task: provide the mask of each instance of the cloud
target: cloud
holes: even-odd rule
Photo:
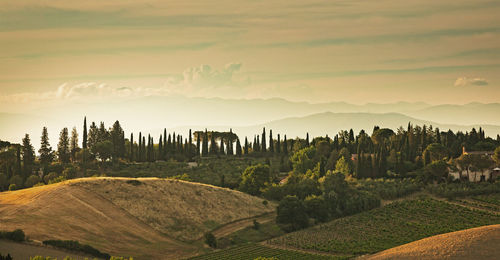
[[[474,78],[461,77],[457,78],[454,84],[454,86],[465,86],[469,85],[482,86],[488,85],[488,81],[486,79],[482,78]]]
[[[215,69],[210,66],[205,64],[198,67],[192,67],[185,69],[182,75],[168,78],[164,87],[171,92],[176,93],[192,95],[197,95],[220,91],[227,89],[237,90],[234,87],[241,87],[249,85],[250,81],[248,77],[244,77],[239,73],[242,66],[242,63],[230,63],[225,65],[222,69]]]
[[[63,99],[70,99],[84,97],[105,97],[116,96],[120,97],[129,96],[135,91],[130,88],[126,87],[111,87],[104,83],[89,82],[85,82],[74,85],[69,85],[67,82],[59,86],[55,94],[56,98]]]

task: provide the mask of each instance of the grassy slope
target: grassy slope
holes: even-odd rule
[[[485,212],[475,211],[459,206],[431,199],[419,199],[393,203],[381,208],[339,219],[307,229],[291,233],[268,241],[271,244],[328,252],[346,254],[360,254],[373,253],[434,235],[480,226],[500,223],[500,217]]]
[[[383,251],[371,256],[364,257],[364,259],[376,260],[377,259],[406,259],[410,258],[417,259],[451,259],[497,259],[500,254],[500,248],[498,245],[500,242],[500,225],[491,225],[448,233],[434,236]]]
[[[101,251],[116,255],[134,256],[145,259],[166,257],[177,258],[191,255],[200,251],[201,247],[178,240],[200,237],[204,232],[220,224],[274,210],[274,205],[263,206],[262,200],[242,193],[207,185],[191,183],[175,180],[166,180],[151,178],[137,179],[142,183],[136,186],[128,183],[126,178],[87,178],[68,181],[61,183],[16,191],[0,193],[0,230],[10,230],[21,227],[31,239],[40,241],[48,239],[71,239],[93,246]]]

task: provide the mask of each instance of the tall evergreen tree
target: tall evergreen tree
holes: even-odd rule
[[[139,132],[139,137],[138,152],[137,161],[141,162],[142,160],[143,153],[142,146],[142,134],[143,133]]]
[[[150,162],[151,160],[151,138],[149,133],[148,135],[148,141],[146,149],[146,161]]]
[[[61,132],[60,133],[59,141],[57,149],[58,151],[58,157],[61,163],[68,163],[70,159],[69,141],[68,130],[67,128],[63,128]]]
[[[189,129],[189,134],[187,146],[188,150],[187,151],[188,157],[191,158],[192,156],[193,151],[192,150],[192,131],[193,130]]]
[[[207,156],[209,151],[208,150],[208,133],[206,128],[205,131],[204,136],[202,142],[203,140],[202,151],[202,156]]]
[[[201,147],[201,139],[200,141],[201,137],[199,131],[198,134],[196,136],[196,156],[200,156],[201,149],[200,145]]]
[[[268,132],[270,133],[269,136],[269,151],[270,153],[274,153],[274,142],[272,134],[272,129]]]
[[[99,132],[95,122],[92,122],[89,129],[89,136],[87,145],[89,150],[93,153],[95,153],[95,147],[96,145],[99,141]]]
[[[242,150],[240,142],[238,137],[236,140],[236,155],[239,157],[241,157],[242,153]]]
[[[82,147],[83,149],[87,149],[87,128],[86,117],[84,117],[83,135],[82,138],[83,138],[82,143]]]
[[[283,148],[283,153],[286,155],[288,155],[288,148],[287,139],[286,135],[284,135]]]
[[[212,130],[211,134],[210,147],[210,155],[217,155],[217,145],[215,141],[214,133]]]
[[[141,151],[142,149],[141,156],[141,161],[146,161],[146,156],[147,152],[146,147],[146,141],[145,136],[142,136],[142,142]]]
[[[163,140],[162,135],[160,135],[158,147],[158,158],[161,159],[163,158]]]
[[[220,155],[225,155],[224,146],[224,139],[221,135],[220,142]]]
[[[306,143],[307,148],[308,147],[310,143],[309,140],[309,133],[308,134],[307,132],[305,141]]]
[[[162,159],[166,161],[167,159],[168,150],[167,139],[167,135],[166,128],[164,128],[163,139],[163,150],[162,155],[163,153],[163,157]]]
[[[41,139],[41,143],[40,148],[38,151],[40,155],[40,162],[45,171],[45,168],[53,161],[54,157],[54,152],[53,152],[49,142],[48,132],[46,127],[43,127]]]
[[[134,142],[133,133],[131,133],[130,136],[130,150],[129,159],[131,162],[134,161]]]
[[[23,164],[23,170],[24,174],[23,175],[23,179],[25,179],[30,175],[31,175],[35,159],[35,156],[34,149],[31,143],[30,138],[28,134],[25,134],[25,136],[22,140],[22,154],[23,160],[22,158]]]
[[[73,127],[71,135],[70,144],[70,149],[71,159],[72,161],[76,161],[76,154],[79,150],[80,149],[78,143],[78,135],[76,127]]]
[[[277,138],[276,153],[279,154],[281,153],[281,146],[280,133],[279,135],[278,133]]]
[[[122,136],[124,132],[118,120],[113,124],[113,125],[111,130],[109,134],[111,141],[113,145],[113,150],[112,154],[113,159],[122,158],[125,154],[125,145]]]
[[[266,151],[267,146],[266,141],[266,132],[264,127],[263,130],[261,142],[261,146],[260,148],[261,152],[265,153]]]
[[[247,137],[245,137],[244,150],[244,154],[247,155],[248,155],[249,150],[249,146]]]

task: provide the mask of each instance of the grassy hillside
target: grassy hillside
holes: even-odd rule
[[[474,211],[467,208],[445,202],[429,199],[412,200],[392,203],[387,206],[336,220],[307,229],[288,234],[268,241],[269,244],[321,251],[326,252],[357,255],[376,252],[431,236],[444,233],[480,226],[500,223],[500,216],[481,211]]]
[[[201,251],[200,247],[183,241],[199,238],[205,232],[225,223],[275,210],[273,205],[263,206],[262,200],[239,192],[212,186],[175,180],[169,180],[153,178],[84,178],[22,190],[0,193],[0,230],[23,229],[31,239],[41,241],[49,239],[76,240],[113,255],[133,256],[139,259],[164,258],[162,257],[177,258],[192,255]]]
[[[497,259],[500,254],[500,248],[498,245],[500,242],[500,225],[492,225],[475,228],[454,232],[434,236],[383,251],[374,255],[363,258],[372,260],[381,259],[406,259],[410,258],[429,259]]]

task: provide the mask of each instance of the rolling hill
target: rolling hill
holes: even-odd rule
[[[232,221],[274,211],[274,205],[264,206],[261,199],[239,192],[207,185],[174,180],[151,178],[102,178],[75,179],[56,184],[0,193],[0,230],[23,229],[30,239],[41,241],[50,239],[75,240],[88,244],[104,252],[114,255],[133,256],[137,259],[158,259],[187,257],[198,253],[203,248],[191,241],[201,238],[205,232]]]
[[[370,260],[393,259],[484,259],[497,259],[500,254],[500,225],[492,225],[474,228],[438,235],[426,238],[410,243],[386,250],[373,255],[361,258],[362,259]]]

